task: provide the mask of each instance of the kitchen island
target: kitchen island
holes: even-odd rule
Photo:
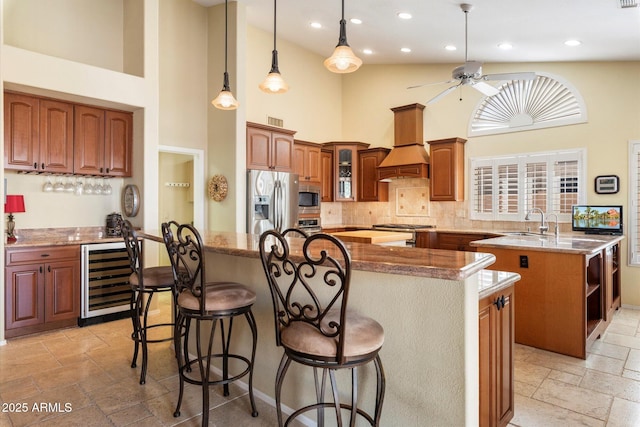
[[[621,305],[621,291],[619,265],[619,243],[624,236],[610,235],[588,235],[576,233],[561,234],[557,237],[552,234],[543,235],[530,233],[520,233],[471,242],[480,252],[494,254],[497,262],[489,268],[517,272],[522,278],[515,290],[515,342],[584,359],[590,346],[606,329],[615,311]]]
[[[519,274],[486,270],[496,259],[490,254],[373,245],[358,243],[345,243],[352,256],[352,282],[349,301],[350,307],[375,318],[385,329],[385,342],[380,353],[384,367],[387,383],[381,426],[475,426],[479,424],[479,329],[478,310],[479,298],[512,286],[519,278]],[[254,387],[263,398],[272,399],[276,372],[283,351],[276,347],[270,294],[259,257],[258,236],[239,233],[204,232],[203,238],[208,254],[206,268],[210,279],[239,281],[251,287],[257,294],[254,312],[258,326],[258,354],[255,366]],[[290,378],[283,388],[283,404],[297,408],[314,399],[311,373],[294,365],[290,371]],[[361,371],[361,398],[366,408],[373,400],[375,373],[367,367]],[[234,330],[234,339],[239,347],[250,341],[244,334],[250,334],[239,322]],[[292,254],[301,255],[302,239],[291,238]],[[339,376],[344,391],[349,389],[348,376]],[[157,238],[158,231],[142,232],[146,237]]]

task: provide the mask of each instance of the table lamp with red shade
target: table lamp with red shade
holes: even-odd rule
[[[23,195],[6,195],[6,199],[4,207],[4,212],[9,214],[8,218],[7,229],[7,242],[12,243],[18,241],[14,233],[15,225],[13,213],[21,213],[25,212],[24,198]]]

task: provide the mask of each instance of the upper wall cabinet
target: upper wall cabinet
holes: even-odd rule
[[[334,174],[333,153],[333,149],[325,148],[323,147],[320,154],[321,158],[321,202],[333,202],[334,200],[333,192],[334,188]]]
[[[369,144],[360,142],[329,142],[322,145],[333,150],[333,154],[334,192],[334,201],[354,201],[358,200],[358,178],[359,174],[358,161],[359,161],[358,152],[369,147]]]
[[[300,183],[313,184],[320,185],[321,181],[321,145],[316,143],[309,142],[298,140],[294,140],[294,156],[295,160],[294,165],[294,173],[298,174]]]
[[[132,128],[133,122],[131,113],[119,112],[81,105],[76,105],[74,119],[74,172],[80,174],[127,177],[131,176],[132,136]]]
[[[294,168],[294,137],[295,131],[292,131],[270,126],[255,123],[247,122],[247,169],[268,170],[282,172],[293,172]]]
[[[132,175],[133,114],[126,112],[109,110],[24,94],[5,92],[4,103],[4,114],[5,168],[19,171],[64,174],[77,174],[128,177]]]
[[[446,139],[429,141],[430,151],[431,170],[430,181],[430,200],[435,201],[460,201],[464,200],[464,144],[467,140],[460,138],[450,138]]]
[[[382,147],[359,150],[358,155],[359,162],[358,189],[358,201],[388,201],[388,182],[382,182],[377,179],[377,169],[379,165],[389,153],[390,149]]]
[[[32,172],[73,173],[73,104],[14,93],[6,92],[4,98],[4,160],[4,167],[8,169]]]

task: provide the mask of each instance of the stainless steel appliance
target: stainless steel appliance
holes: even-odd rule
[[[298,226],[298,201],[299,183],[297,174],[258,170],[248,170],[247,174],[247,232],[251,234],[262,234],[265,230],[275,229],[279,231]]]
[[[298,228],[304,231],[308,234],[313,234],[318,233],[322,231],[321,226],[321,220],[319,216],[318,217],[302,218],[298,219]]]
[[[412,238],[406,241],[406,245],[409,246],[415,247],[416,239],[416,230],[421,229],[426,229],[435,228],[435,225],[425,225],[403,224],[375,224],[371,227],[374,229],[384,231],[391,231],[408,232],[412,233]]]
[[[81,316],[78,320],[79,327],[91,323],[96,323],[108,320],[113,320],[130,316],[130,309],[131,287],[129,283],[129,278],[131,271],[128,255],[124,242],[105,243],[81,245]]]
[[[320,215],[321,191],[321,187],[316,185],[300,185],[298,192],[298,213],[301,215],[311,214]]]

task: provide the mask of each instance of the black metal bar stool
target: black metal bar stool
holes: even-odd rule
[[[132,271],[129,280],[132,290],[130,302],[131,318],[133,327],[132,338],[134,342],[134,351],[131,364],[132,369],[137,366],[137,360],[140,346],[142,349],[142,364],[140,378],[140,383],[145,385],[148,361],[148,343],[155,343],[173,340],[175,312],[174,292],[175,288],[173,273],[171,266],[161,266],[144,268],[140,240],[131,223],[127,220],[123,220],[122,227],[122,234],[125,242]],[[148,314],[152,299],[155,294],[162,292],[172,292],[172,307],[173,313],[171,322],[148,324]],[[150,330],[163,327],[169,327],[170,335],[160,338],[149,339],[147,335]]]
[[[347,309],[351,270],[350,254],[341,241],[330,235],[321,233],[297,240],[295,254],[290,251],[291,237],[300,237],[300,230],[288,229],[281,234],[273,230],[262,233],[260,240],[260,255],[272,296],[276,334],[276,344],[285,350],[276,375],[276,406],[279,426],[283,426],[281,403],[281,392],[285,376],[292,361],[314,368],[316,401],[293,412],[286,421],[285,426],[305,412],[316,409],[317,413],[317,424],[323,427],[325,418],[324,408],[334,408],[337,426],[342,426],[342,410],[350,412],[349,426],[354,426],[358,416],[364,417],[372,426],[379,426],[385,389],[385,376],[379,355],[384,339],[383,327],[375,320]],[[365,365],[372,361],[375,366],[377,382],[374,414],[369,414],[358,407],[358,367]],[[339,401],[335,372],[342,369],[351,369],[351,402],[343,403]],[[325,398],[327,374],[331,385],[332,398]],[[318,370],[323,373],[319,379]]]
[[[173,273],[177,289],[177,311],[175,341],[180,382],[179,398],[173,417],[179,417],[185,382],[202,386],[202,425],[207,427],[209,412],[209,386],[222,385],[224,395],[229,396],[229,383],[248,375],[248,388],[253,418],[258,415],[253,394],[253,371],[257,340],[257,326],[251,309],[256,299],[256,294],[244,285],[233,282],[206,282],[204,249],[201,236],[193,226],[185,224],[176,227],[170,223],[162,223],[163,237],[173,269]],[[250,357],[231,353],[230,349],[233,321],[236,316],[244,316],[251,330],[252,336],[252,350]],[[191,323],[195,319],[195,358],[191,359],[188,342]],[[222,379],[211,379],[212,359],[220,359],[222,366]],[[229,369],[229,358],[245,364],[243,372],[230,374]],[[214,335],[219,324],[222,346],[220,353],[213,353]],[[201,332],[201,321],[210,321],[209,342],[203,343]],[[198,368],[195,375],[191,372],[194,365]],[[184,334],[178,333],[184,327]],[[185,340],[180,342],[183,335]]]

